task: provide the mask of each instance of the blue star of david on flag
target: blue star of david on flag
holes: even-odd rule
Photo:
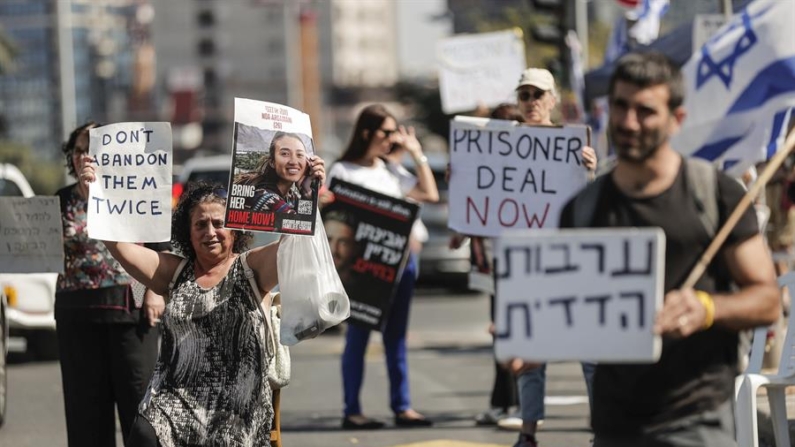
[[[735,64],[740,57],[746,53],[758,42],[758,38],[752,26],[752,19],[757,19],[766,13],[770,9],[769,7],[752,16],[751,16],[747,9],[741,13],[740,21],[733,21],[728,28],[723,32],[715,36],[705,45],[701,48],[702,58],[698,66],[697,72],[696,89],[698,89],[713,77],[717,76],[728,89],[731,83]],[[709,51],[709,47],[726,35],[739,27],[744,27],[744,32],[740,39],[736,42],[732,53],[720,60],[715,61]]]

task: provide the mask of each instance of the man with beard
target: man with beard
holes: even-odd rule
[[[734,437],[733,400],[734,379],[738,371],[738,331],[773,324],[781,311],[773,264],[762,237],[752,208],[745,212],[694,289],[683,289],[681,285],[713,238],[699,217],[703,204],[698,202],[693,186],[697,182],[688,166],[695,162],[685,159],[671,147],[670,138],[678,130],[685,116],[682,75],[677,67],[659,53],[628,54],[620,60],[610,82],[609,135],[619,158],[615,168],[582,191],[566,205],[561,216],[561,227],[660,227],[666,233],[664,303],[656,317],[654,331],[663,337],[662,355],[656,364],[598,364],[594,377],[591,421],[595,436],[594,447],[655,446],[737,446]],[[722,173],[714,172],[715,194],[720,228],[745,193],[738,182]],[[584,208],[593,212],[583,216]]]

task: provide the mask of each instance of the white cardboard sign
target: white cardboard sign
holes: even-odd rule
[[[7,273],[63,273],[64,263],[61,216],[58,196],[37,196],[28,198],[18,197],[0,197],[0,258],[0,272]]]
[[[450,157],[451,169],[449,193],[449,227],[463,234],[480,236],[495,237],[507,229],[557,228],[561,210],[568,200],[587,183],[587,173],[582,160],[582,148],[588,145],[588,127],[579,125],[563,126],[526,126],[514,122],[457,116],[451,123],[450,138]]]
[[[89,154],[92,156],[97,178],[89,187],[87,234],[93,239],[129,242],[160,242],[170,240],[171,219],[172,171],[172,138],[170,122],[129,122],[112,124],[90,130]]]
[[[653,333],[654,318],[663,301],[665,249],[665,235],[660,228],[616,228],[608,229],[528,230],[507,232],[498,240],[495,248],[497,284],[495,323],[495,354],[499,361],[518,358],[530,361],[555,361],[572,360],[606,362],[652,363],[658,361],[661,350],[661,338]]]
[[[460,35],[440,40],[437,46],[437,59],[439,70],[440,93],[443,111],[447,114],[475,110],[479,105],[493,107],[501,103],[511,102],[522,71],[526,68],[525,49],[521,31],[513,30],[468,35]]]

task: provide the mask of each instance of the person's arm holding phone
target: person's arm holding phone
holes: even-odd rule
[[[400,145],[408,151],[414,161],[416,168],[417,184],[406,196],[420,202],[427,202],[434,203],[439,201],[439,194],[435,179],[428,163],[427,157],[423,153],[421,145],[416,137],[414,128],[401,125],[398,129],[401,140]]]

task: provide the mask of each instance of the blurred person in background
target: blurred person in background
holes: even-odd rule
[[[518,107],[525,119],[526,125],[553,126],[552,115],[559,101],[559,96],[554,78],[547,69],[529,68],[522,73],[516,91]],[[521,415],[521,432],[518,440],[514,447],[537,447],[536,433],[538,425],[544,418],[544,405],[546,377],[546,364],[518,364],[514,372],[518,374],[517,384],[519,391]],[[592,147],[587,146],[581,151],[583,165],[592,178],[597,166],[596,153]],[[593,364],[583,362],[582,367],[590,398],[590,392],[594,368]],[[499,422],[500,428],[513,429],[518,428],[517,420],[510,418]]]
[[[340,160],[329,169],[329,179],[337,178],[390,196],[405,199],[409,198],[421,202],[435,202],[440,200],[435,180],[412,127],[399,126],[393,115],[381,104],[367,106],[360,114],[349,143]],[[416,257],[412,252],[400,279],[383,331],[383,340],[390,385],[390,406],[395,416],[395,425],[399,427],[418,427],[432,425],[431,421],[413,409],[410,400],[406,340],[410,303],[414,290],[417,274]],[[346,335],[346,343],[342,358],[342,368],[344,403],[344,415],[341,426],[345,429],[376,429],[384,427],[384,423],[367,417],[363,414],[360,402],[360,393],[364,377],[364,359],[371,330],[349,323]],[[404,146],[415,162],[417,178],[401,175],[386,159],[395,144]],[[326,198],[321,198],[322,203],[333,201],[333,193],[325,192]]]
[[[118,411],[122,434],[125,440],[131,429],[139,403],[143,397],[157,357],[159,328],[153,327],[165,308],[163,298],[147,289],[141,308],[137,308],[130,285],[131,278],[100,241],[89,239],[87,232],[87,211],[88,185],[81,181],[58,190],[62,215],[65,267],[57,282],[55,301],[55,313],[69,447],[116,446],[116,411]],[[96,122],[88,122],[74,130],[62,147],[69,173],[75,178],[81,166],[81,159],[89,153],[89,130],[99,126]],[[158,250],[168,249],[164,247],[152,247]]]
[[[309,174],[308,154],[305,146],[300,136],[296,134],[278,131],[271,141],[267,155],[262,156],[254,171],[240,175],[234,180],[234,184],[253,185],[255,189],[254,196],[247,198],[244,205],[246,210],[257,211],[267,211],[292,214],[296,213],[299,199],[311,200],[313,192],[311,188],[312,178]]]
[[[490,401],[490,409],[478,414],[475,418],[476,425],[497,425],[500,420],[509,417],[511,408],[518,405],[518,399],[516,385],[516,379],[509,369],[495,359],[495,374]],[[470,238],[470,260],[473,270],[480,274],[493,276],[493,263],[492,240],[487,238],[454,234],[450,240],[450,248],[457,249],[461,247],[466,239]],[[524,123],[524,115],[516,104],[504,103],[497,106],[488,116],[493,119],[507,120]],[[495,295],[490,292],[490,318],[489,333],[494,336]],[[449,163],[446,177],[449,182],[450,169]],[[480,108],[475,114],[482,114]],[[491,289],[493,291],[493,281]]]
[[[429,234],[427,228],[418,215],[412,227],[409,240],[410,249],[416,256],[417,269],[419,272],[419,264],[421,261],[421,253],[423,244],[427,242],[429,238]],[[416,177],[407,169],[403,165],[404,156],[409,152],[403,144],[393,144],[389,152],[385,158],[387,162],[391,164],[392,169],[399,175],[407,178],[411,181],[416,181]]]

